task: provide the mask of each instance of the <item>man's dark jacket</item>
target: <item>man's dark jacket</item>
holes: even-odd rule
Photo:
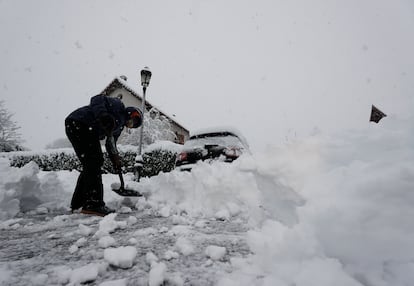
[[[124,104],[122,103],[120,99],[101,95],[97,95],[92,97],[89,105],[80,108],[72,112],[67,118],[75,121],[80,122],[92,129],[90,130],[95,130],[97,135],[100,140],[104,139],[107,133],[102,123],[103,119],[108,119],[109,114],[112,118],[109,117],[111,121],[114,121],[110,123],[113,125],[112,134],[115,140],[119,137],[124,127],[126,120],[126,113]]]

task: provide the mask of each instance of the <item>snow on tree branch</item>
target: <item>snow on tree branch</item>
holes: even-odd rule
[[[21,138],[21,134],[17,132],[20,128],[15,121],[12,120],[13,114],[8,111],[4,106],[4,101],[0,101],[0,152],[6,152],[22,150],[21,144],[23,140]]]

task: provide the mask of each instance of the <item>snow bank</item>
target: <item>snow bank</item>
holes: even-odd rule
[[[179,254],[191,256],[197,249],[185,236],[185,225],[193,227],[203,227],[203,221],[214,220],[230,220],[247,221],[250,229],[245,240],[253,254],[245,258],[229,257],[233,272],[220,279],[219,285],[379,285],[409,285],[413,282],[414,256],[414,207],[414,119],[402,120],[388,116],[377,125],[373,124],[364,130],[331,135],[317,134],[306,139],[285,146],[269,147],[265,152],[252,155],[244,155],[231,164],[219,162],[212,164],[201,162],[196,165],[191,173],[174,171],[150,178],[143,178],[140,183],[130,183],[133,187],[145,193],[145,197],[131,200],[138,211],[169,217],[182,225],[170,231],[179,234],[174,251],[165,252],[166,259],[175,259]],[[1,228],[15,227],[20,222],[14,218],[18,212],[58,208],[68,206],[77,177],[78,172],[40,172],[35,164],[31,163],[21,169],[9,168],[7,160],[0,158],[0,212]],[[120,267],[131,267],[135,257],[127,256],[137,252],[133,246],[130,251],[109,248],[105,250],[107,262]],[[127,221],[122,224],[115,221],[115,215],[109,215],[102,220],[95,235],[99,238],[108,236],[114,229],[127,227]],[[104,175],[105,202],[120,207],[123,199],[109,191],[109,184],[117,179],[115,175]],[[154,285],[165,279],[162,264],[153,270]],[[133,233],[138,237],[158,233],[158,229],[146,228]],[[210,248],[209,255],[220,259],[222,252]],[[79,232],[89,236],[92,230],[80,225]],[[0,272],[8,273],[6,269],[1,268]]]
[[[273,219],[268,219],[258,228],[249,232],[247,242],[254,255],[245,260],[231,260],[235,271],[221,280],[220,285],[253,285],[259,280],[264,285],[410,285],[414,279],[412,274],[414,254],[413,242],[414,234],[414,223],[411,218],[414,214],[414,129],[413,120],[398,120],[394,118],[388,118],[379,125],[371,125],[369,129],[358,132],[341,134],[334,137],[318,135],[282,148],[271,149],[273,158],[278,158],[277,163],[267,160],[265,168],[266,172],[273,172],[295,188],[306,201],[304,205],[298,208],[298,223],[290,227]]]
[[[350,133],[324,144],[325,171],[311,179],[303,189],[303,194],[307,200],[307,206],[299,211],[301,225],[311,227],[327,256],[337,258],[346,267],[347,271],[364,283],[375,285],[404,285],[395,283],[394,277],[400,277],[401,281],[408,278],[413,282],[412,277],[402,277],[400,272],[413,266],[414,250],[413,246],[414,224],[411,219],[414,214],[414,127],[413,120],[405,121],[390,118],[381,125],[374,125],[369,129],[359,133]]]
[[[191,217],[204,217],[226,220],[239,215],[249,219],[252,224],[257,224],[269,215],[289,225],[297,223],[296,207],[303,204],[304,200],[296,191],[273,174],[266,173],[258,167],[258,164],[253,157],[247,155],[232,163],[216,162],[212,164],[201,162],[195,165],[191,173],[175,171],[147,179],[142,179],[141,183],[135,187],[132,183],[128,186],[150,195],[147,202],[153,208],[158,208],[159,214],[163,216],[167,216],[184,213]]]
[[[21,211],[25,212],[38,210],[39,212],[43,212],[48,209],[57,209],[67,207],[69,198],[61,181],[57,173],[53,172],[48,173],[44,172],[40,172],[38,167],[33,161],[19,169],[9,167],[8,159],[0,158],[0,219],[2,220],[13,217]]]

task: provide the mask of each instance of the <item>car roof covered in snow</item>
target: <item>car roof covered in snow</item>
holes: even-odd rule
[[[229,133],[234,135],[238,137],[246,147],[250,147],[249,146],[246,139],[238,129],[232,126],[217,126],[213,127],[205,128],[195,130],[190,132],[190,139],[193,138],[199,137],[203,135],[218,133]]]

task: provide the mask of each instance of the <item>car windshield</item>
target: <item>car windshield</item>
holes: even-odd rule
[[[206,145],[218,145],[228,147],[235,147],[244,148],[244,147],[239,138],[236,136],[230,133],[213,133],[211,134],[203,134],[192,137],[184,144],[184,148],[191,148],[198,147],[202,148]]]

